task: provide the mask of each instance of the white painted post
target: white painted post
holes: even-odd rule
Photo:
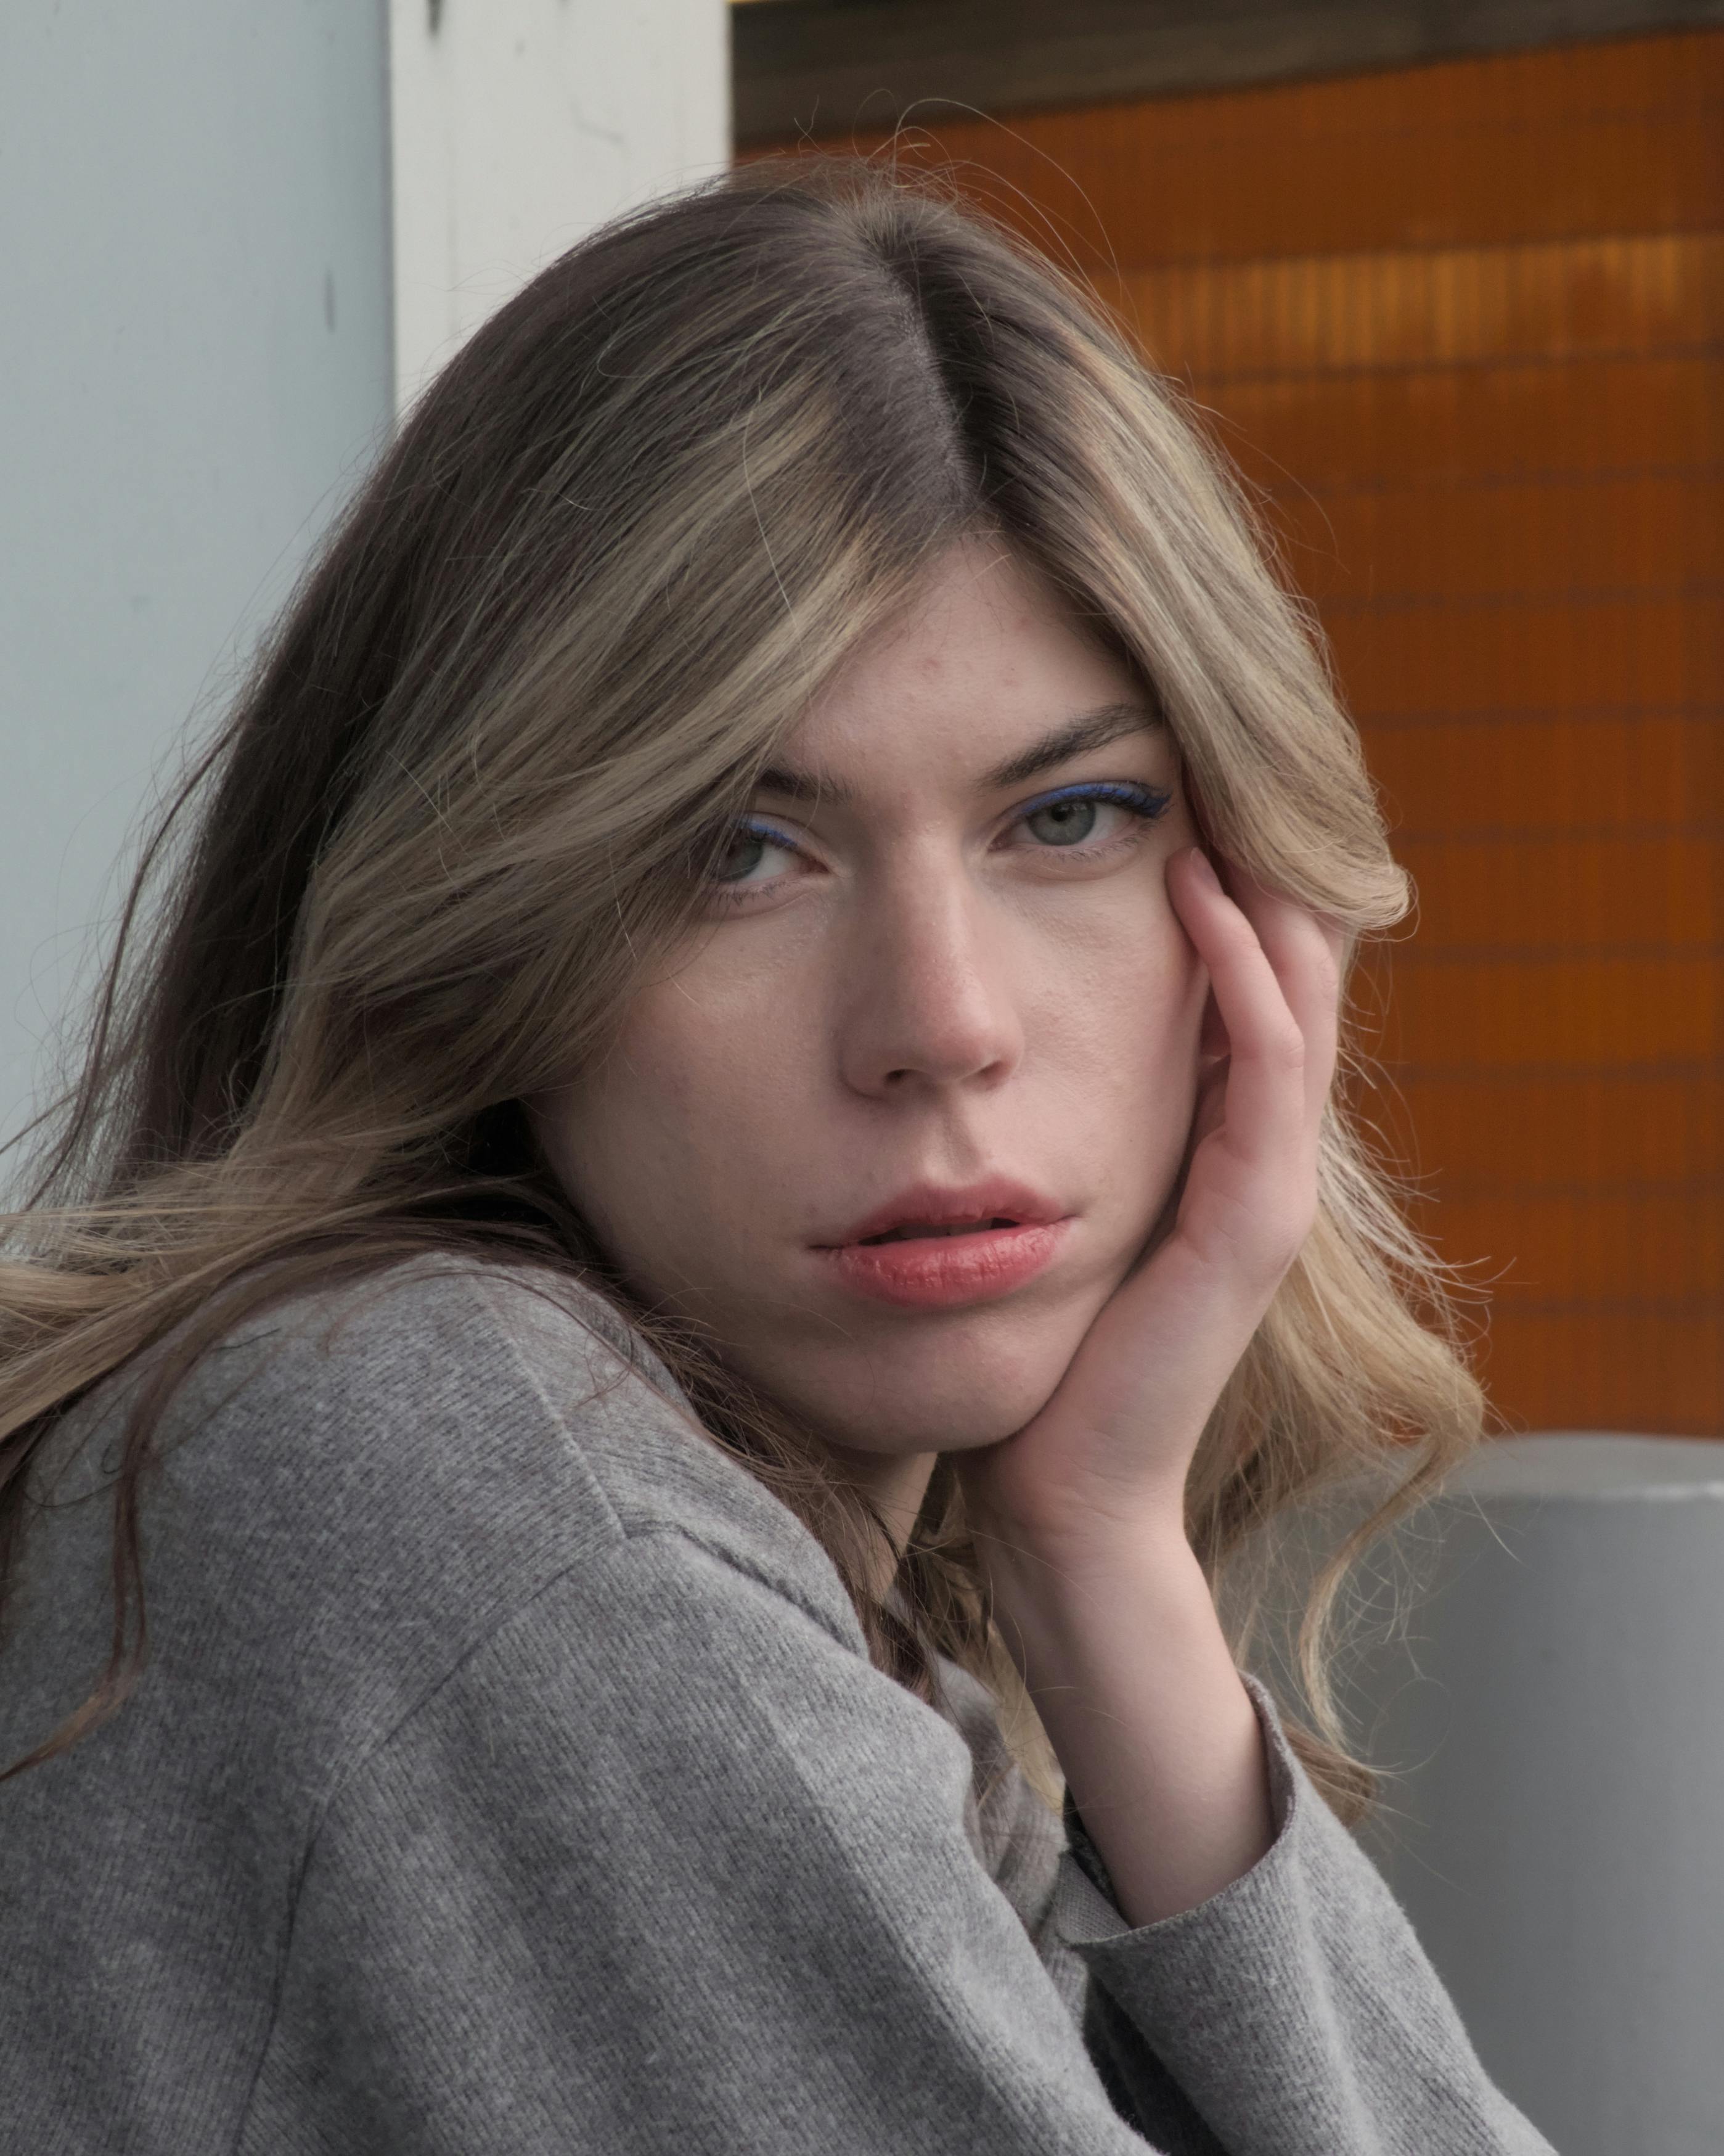
[[[730,151],[729,30],[725,0],[390,0],[392,166],[393,177],[397,394],[402,407],[482,320],[542,265],[598,223],[669,187],[722,170]]]

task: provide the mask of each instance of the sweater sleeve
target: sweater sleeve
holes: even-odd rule
[[[880,1672],[808,1609],[678,1531],[635,1532],[557,1577],[464,1658],[343,1778],[309,1848],[240,2156],[362,2147],[375,2156],[604,2150],[611,2156],[802,2156],[837,2149],[987,2156],[1125,2156],[1147,2145],[1119,2109],[1026,1931],[972,1847],[963,1819],[972,1760],[956,1730]],[[1537,2144],[1478,2076],[1441,1994],[1393,1910],[1296,1801],[1282,1839],[1257,1871],[1189,1918],[1134,1933],[1070,1858],[1059,1884],[1057,1920],[1107,2000],[1109,2075],[1128,2096],[1135,2066],[1161,2051],[1234,2156],[1533,2149]],[[1350,1971],[1342,1948],[1349,1927],[1369,1921],[1372,1959]]]
[[[1268,1749],[1277,1839],[1252,1871],[1198,1908],[1135,1930],[1116,1907],[1105,1867],[1068,1799],[1068,1837],[1048,1921],[1057,1938],[1085,1964],[1091,1979],[1085,2034],[1116,2102],[1173,2156],[1207,2156],[1244,2150],[1267,2156],[1552,2156],[1548,2143],[1487,2077],[1442,1985],[1380,1875],[1317,1794],[1289,1744],[1269,1695],[1248,1679]]]

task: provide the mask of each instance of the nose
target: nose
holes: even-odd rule
[[[1013,988],[1008,929],[962,875],[933,873],[909,880],[895,891],[880,891],[856,915],[845,955],[846,988],[841,998],[839,1057],[844,1083],[858,1094],[880,1099],[973,1083],[998,1084],[1017,1067],[1024,1049],[1022,1020]]]

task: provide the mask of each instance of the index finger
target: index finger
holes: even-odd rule
[[[1234,862],[1221,863],[1229,892],[1252,926],[1305,1044],[1306,1107],[1313,1122],[1320,1116],[1332,1085],[1337,1055],[1341,993],[1348,938],[1346,927],[1297,901],[1270,891]]]
[[[1314,1080],[1326,1092],[1326,1066],[1332,1063],[1333,1043],[1309,1042],[1252,916],[1223,886],[1208,856],[1194,848],[1168,862],[1168,885],[1177,911],[1208,973],[1211,993],[1229,1040],[1224,1122],[1229,1148],[1263,1163],[1286,1161],[1303,1153],[1314,1137],[1316,1120],[1311,1111],[1313,1058],[1321,1066]],[[1318,939],[1323,963],[1327,950]]]

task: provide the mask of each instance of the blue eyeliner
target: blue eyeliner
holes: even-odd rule
[[[1017,813],[1019,821],[1046,808],[1071,800],[1101,800],[1132,810],[1151,821],[1165,811],[1172,797],[1166,790],[1136,782],[1079,782],[1041,795],[1022,805]]]
[[[752,836],[758,836],[792,851],[797,850],[796,842],[787,834],[752,815],[742,818],[736,828]]]

